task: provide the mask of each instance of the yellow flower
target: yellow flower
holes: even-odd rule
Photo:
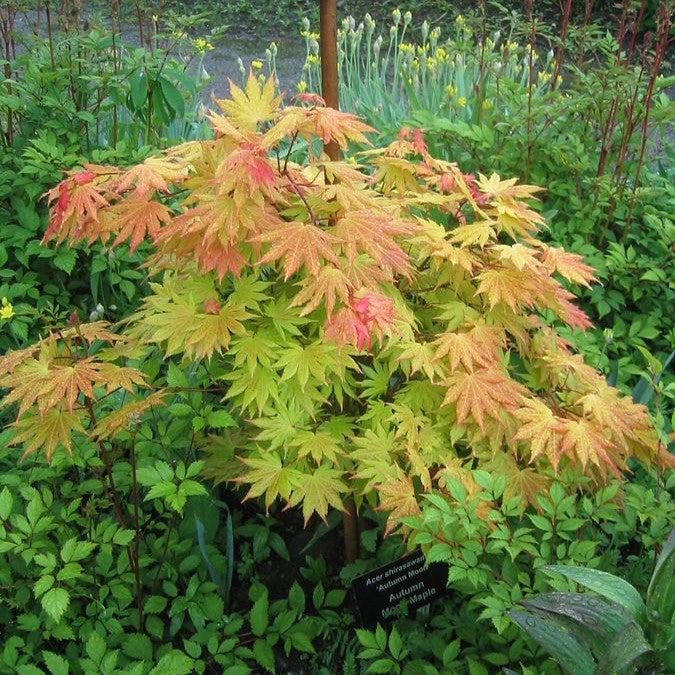
[[[307,83],[303,80],[302,80],[297,83],[296,88],[299,93],[303,93],[306,91],[307,87]]]
[[[193,40],[193,45],[198,52],[202,54],[213,49],[213,45],[204,38],[197,38]]]
[[[262,61],[256,59],[251,62],[251,65],[253,69],[258,70],[262,69],[263,65]]]
[[[8,301],[6,297],[2,297],[2,305],[0,308],[0,319],[8,320],[14,316],[15,312],[12,304]]]
[[[458,105],[463,108],[466,106],[466,101],[465,97],[460,97],[457,101]]]
[[[313,54],[310,54],[307,58],[307,62],[311,65],[317,64],[319,61],[319,57]]]
[[[455,97],[457,93],[457,89],[451,84],[450,84],[446,86],[445,90],[449,98],[451,98],[451,99]]]
[[[464,17],[460,14],[458,14],[455,19],[455,23],[459,25],[459,26],[463,25],[465,21]]]

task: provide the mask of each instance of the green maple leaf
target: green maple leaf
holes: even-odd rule
[[[342,472],[323,464],[310,474],[297,472],[293,482],[293,491],[289,500],[289,507],[294,507],[302,502],[303,517],[306,525],[313,513],[317,513],[321,518],[325,520],[330,505],[339,510],[344,510],[340,494],[347,491],[347,487],[342,479]]]
[[[288,501],[298,479],[305,479],[303,475],[293,467],[283,466],[280,456],[275,452],[269,452],[259,456],[243,459],[243,463],[251,469],[235,480],[252,484],[245,498],[246,499],[258,497],[264,494],[266,508],[268,508],[278,496]]]

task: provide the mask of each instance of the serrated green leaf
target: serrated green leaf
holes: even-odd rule
[[[153,656],[153,651],[152,644],[147,635],[137,633],[126,636],[122,643],[122,651],[130,658],[152,662]]]
[[[42,654],[45,664],[51,675],[68,675],[69,671],[69,664],[63,657],[50,651],[43,651]]]
[[[149,671],[148,675],[187,675],[193,672],[194,661],[184,653],[178,650],[172,650],[163,656],[156,666]]]
[[[4,487],[0,494],[0,520],[6,520],[9,516],[11,512],[13,501],[12,495],[7,487]]]
[[[52,588],[42,596],[41,603],[44,610],[52,619],[58,623],[64,614],[69,605],[70,599],[69,593],[64,588]]]
[[[269,607],[267,595],[265,592],[254,604],[249,617],[252,632],[257,636],[262,636],[266,630],[269,620]]]
[[[257,663],[269,672],[274,673],[275,671],[275,662],[273,650],[265,640],[261,639],[256,639],[253,646],[253,653]]]

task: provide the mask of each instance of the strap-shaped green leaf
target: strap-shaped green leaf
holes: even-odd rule
[[[566,593],[552,592],[540,594],[521,603],[528,609],[538,610],[563,616],[588,629],[605,645],[615,639],[616,635],[622,631],[626,624],[634,622],[632,618],[623,607],[615,603],[605,601],[590,594],[578,593]]]
[[[655,611],[660,621],[669,625],[671,624],[675,615],[675,527],[671,532],[658,558],[647,593],[647,606],[650,614]]]
[[[588,646],[577,638],[564,623],[553,615],[516,611],[511,611],[506,614],[517,624],[560,664],[567,675],[594,675],[596,665]]]
[[[641,628],[632,621],[621,631],[609,645],[603,658],[599,663],[596,675],[611,675],[622,672],[642,657],[653,650],[647,641]]]
[[[646,614],[645,604],[637,590],[631,584],[616,576],[599,570],[565,565],[549,565],[541,568],[545,573],[553,575],[561,575],[591,590],[605,598],[622,606],[640,623],[644,621]]]

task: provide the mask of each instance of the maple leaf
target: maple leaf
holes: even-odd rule
[[[130,252],[134,251],[147,235],[154,241],[158,237],[161,224],[170,222],[172,217],[167,207],[158,202],[139,197],[126,200],[115,205],[110,210],[116,212],[106,214],[115,217],[118,233],[112,244],[113,248],[130,237]]]
[[[419,371],[424,372],[430,382],[434,382],[437,376],[442,376],[446,374],[443,366],[435,361],[434,356],[435,350],[431,343],[409,342],[404,342],[397,346],[402,350],[397,359],[400,362],[407,362],[410,367],[410,376]]]
[[[594,464],[604,474],[608,468],[618,479],[622,475],[617,465],[616,446],[596,426],[586,419],[581,418],[574,420],[561,420],[557,428],[562,435],[561,448],[561,453],[579,461],[584,471],[589,463]]]
[[[525,505],[538,506],[537,496],[547,494],[551,481],[549,477],[537,470],[530,467],[521,468],[510,453],[497,452],[491,460],[484,465],[485,469],[506,477],[506,483],[502,499],[506,501],[518,496]]]
[[[291,307],[302,306],[301,316],[305,316],[317,308],[322,302],[328,317],[332,315],[336,303],[338,299],[345,305],[349,304],[350,297],[353,291],[353,287],[343,271],[337,267],[329,265],[323,265],[317,275],[306,277],[299,282],[301,288],[291,302]]]
[[[44,450],[46,461],[50,463],[56,449],[59,445],[72,455],[72,435],[76,432],[84,433],[82,411],[70,411],[61,406],[51,409],[43,414],[29,414],[17,420],[13,425],[14,433],[9,445],[25,444],[22,459],[24,459],[40,449]]]
[[[275,372],[270,369],[260,367],[251,372],[244,370],[235,370],[223,376],[223,379],[233,382],[226,396],[229,400],[234,398],[242,409],[253,408],[254,403],[259,414],[263,411],[267,402],[271,397],[275,402],[279,402],[278,379]]]
[[[210,358],[215,351],[220,352],[229,346],[232,334],[243,335],[246,331],[242,321],[252,317],[244,308],[228,300],[221,307],[217,314],[204,312],[204,303],[209,300],[217,300],[212,279],[195,277],[181,278],[177,276],[167,275],[162,284],[151,284],[154,293],[146,298],[140,310],[130,317],[131,327],[130,334],[151,343],[166,343],[165,352],[167,356],[183,352],[189,358]]]
[[[303,430],[298,432],[293,439],[289,442],[290,447],[296,447],[299,459],[300,458],[310,455],[319,466],[324,458],[325,458],[334,464],[338,464],[338,457],[345,454],[337,439],[330,433],[323,431],[307,431]]]
[[[164,402],[166,395],[165,390],[158,390],[145,398],[127,403],[118,409],[110,413],[98,421],[93,433],[98,439],[104,439],[112,437],[121,431],[128,429],[132,424],[136,424],[143,413],[153,407],[160,405]]]
[[[587,265],[583,261],[583,256],[567,252],[565,249],[546,246],[543,250],[542,264],[551,272],[557,272],[570,281],[590,288],[590,282],[597,281],[593,268]]]
[[[497,303],[503,303],[516,312],[521,305],[533,308],[537,293],[532,283],[531,274],[526,272],[511,268],[501,268],[503,269],[487,270],[478,275],[479,284],[476,294],[487,294],[491,310]]]
[[[358,116],[328,107],[314,107],[309,109],[301,109],[304,114],[304,119],[298,126],[299,135],[307,139],[318,137],[326,144],[334,141],[345,151],[350,141],[370,146],[370,142],[364,134],[374,131],[371,127],[359,120]]]
[[[495,327],[490,327],[480,323],[467,332],[446,332],[433,342],[437,349],[432,360],[437,361],[446,356],[450,356],[450,372],[454,372],[460,364],[469,372],[473,372],[475,366],[486,367],[491,363],[498,360],[498,347],[505,347],[505,339]]]
[[[349,261],[353,261],[359,253],[366,253],[381,266],[392,270],[404,276],[410,276],[410,263],[407,255],[393,237],[412,234],[415,230],[415,223],[399,220],[387,214],[383,214],[370,211],[354,211],[346,214],[338,220],[333,230],[335,237],[341,241],[343,251]]]
[[[381,157],[376,160],[377,171],[373,177],[374,184],[381,184],[382,194],[389,195],[395,193],[402,195],[419,192],[422,189],[418,181],[417,174],[418,173],[416,165],[404,159],[392,157]]]
[[[265,368],[271,368],[272,362],[278,358],[278,352],[279,346],[272,336],[267,334],[263,330],[252,334],[248,334],[234,338],[228,353],[234,355],[234,367],[238,368],[245,364],[251,376],[255,371],[259,365]]]
[[[349,306],[341,309],[326,320],[325,327],[325,336],[339,344],[354,344],[358,349],[371,348],[373,334],[381,341],[384,334],[389,330],[394,318],[393,301],[389,298],[378,293],[367,291],[362,291],[353,297]]]
[[[499,175],[493,172],[489,178],[479,173],[479,178],[476,182],[477,186],[483,194],[489,197],[504,196],[527,198],[531,197],[535,193],[541,191],[543,188],[537,186],[525,185],[516,185],[517,179],[513,178],[505,180],[501,180]]]
[[[72,178],[64,180],[48,193],[48,201],[52,208],[50,221],[42,241],[46,243],[55,237],[58,244],[69,236],[75,241],[82,239],[85,233],[85,225],[90,221],[97,221],[99,209],[108,205],[108,201],[101,193],[102,188],[89,182],[81,184]]]
[[[564,321],[572,328],[577,328],[584,330],[593,326],[593,325],[586,313],[569,300],[575,296],[561,287],[557,287],[554,293],[554,303],[552,308],[560,317]]]
[[[151,191],[158,191],[164,193],[169,193],[168,180],[177,181],[187,176],[187,170],[167,158],[156,157],[147,159],[142,163],[124,172],[120,175],[114,189],[118,194],[135,188],[135,199],[143,201]]]
[[[259,123],[274,119],[281,101],[282,96],[275,96],[275,86],[273,77],[268,78],[263,85],[259,83],[255,75],[250,70],[244,91],[229,79],[230,93],[231,100],[218,100],[217,104],[228,116],[235,127],[243,131],[255,132]]]
[[[381,425],[376,425],[374,429],[367,429],[362,435],[356,436],[352,439],[352,448],[349,453],[349,457],[354,463],[355,467],[354,478],[360,481],[365,481],[364,491],[376,488],[381,483],[397,479],[399,470],[395,460],[400,448],[393,431],[384,429]]]
[[[461,247],[476,245],[482,248],[492,239],[496,239],[497,237],[493,222],[489,220],[485,220],[455,227],[451,232],[452,235],[450,241],[455,243],[459,243]]]
[[[389,480],[377,486],[377,490],[379,494],[379,504],[376,510],[389,512],[384,534],[385,537],[393,531],[403,517],[419,515],[421,513],[412,480],[401,472],[396,480]]]
[[[542,264],[535,256],[535,250],[518,243],[510,245],[493,245],[490,251],[496,253],[499,261],[509,263],[519,271],[529,269],[536,273],[540,273]]]
[[[561,452],[561,437],[559,431],[560,418],[556,417],[550,408],[537,398],[526,398],[523,402],[523,406],[515,412],[515,416],[521,424],[516,434],[513,438],[514,441],[528,441],[530,449],[530,462],[543,455],[547,457],[555,471],[558,471]]]
[[[264,494],[266,511],[278,497],[288,501],[297,480],[307,476],[291,466],[283,466],[279,453],[274,452],[268,452],[262,455],[245,458],[240,456],[240,460],[248,469],[241,476],[234,478],[235,482],[249,483],[251,485],[244,499],[256,498]]]
[[[288,502],[289,507],[296,506],[301,503],[305,526],[306,526],[311,516],[316,512],[325,522],[329,505],[341,511],[345,511],[340,494],[349,491],[342,479],[342,472],[327,465],[323,464],[310,473],[298,473],[293,479],[293,491]]]
[[[510,378],[496,371],[489,369],[475,371],[471,373],[458,371],[447,380],[447,391],[443,404],[456,403],[456,424],[462,424],[470,414],[480,429],[484,433],[486,416],[499,420],[502,411],[512,412],[517,406],[520,399],[522,387]]]
[[[265,255],[259,260],[259,264],[266,264],[282,258],[286,280],[303,265],[311,275],[316,276],[320,273],[322,259],[338,264],[338,259],[331,246],[338,240],[310,223],[293,221],[267,231],[254,239],[259,242],[270,242],[271,246]]]

